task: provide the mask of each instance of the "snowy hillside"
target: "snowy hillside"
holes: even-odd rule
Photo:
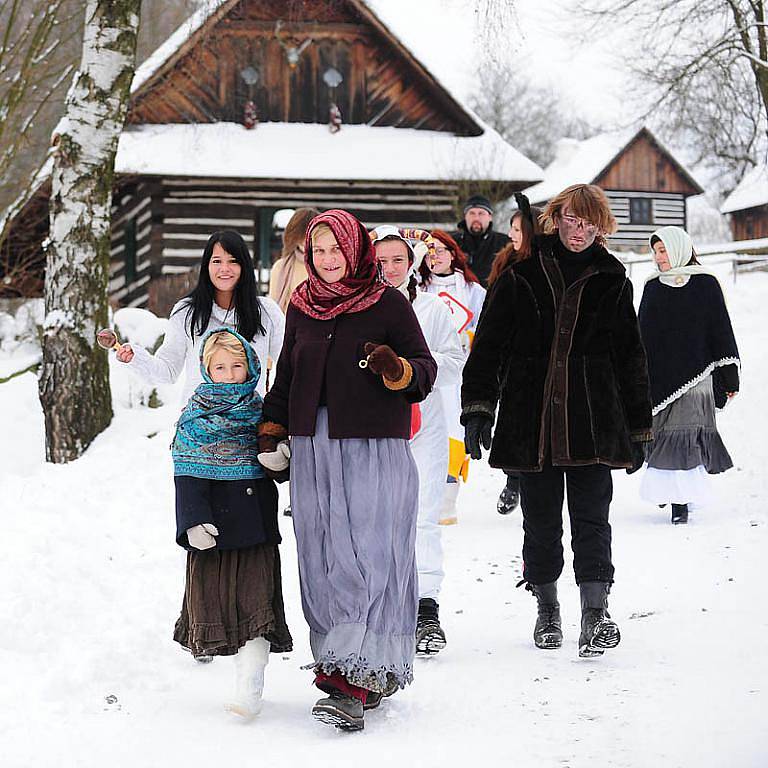
[[[721,496],[709,508],[692,514],[689,526],[670,526],[667,510],[650,507],[638,499],[639,477],[616,472],[612,514],[616,575],[610,610],[622,630],[622,645],[598,661],[577,657],[578,596],[569,562],[560,584],[565,640],[560,651],[539,651],[532,645],[535,599],[515,585],[520,577],[520,512],[504,518],[494,511],[503,476],[476,462],[460,498],[460,525],[445,529],[446,581],[440,611],[449,646],[433,660],[417,660],[414,684],[366,716],[365,732],[345,735],[312,720],[309,709],[319,695],[300,666],[311,660],[299,598],[294,540],[290,520],[281,516],[284,593],[296,650],[269,663],[263,713],[250,725],[235,722],[223,709],[231,690],[232,660],[219,658],[209,665],[198,665],[170,639],[182,597],[184,553],[175,545],[170,445],[179,387],[160,388],[161,409],[125,408],[125,393],[118,392],[114,422],[80,460],[64,467],[44,464],[43,424],[34,374],[27,373],[0,384],[0,508],[3,550],[0,566],[1,601],[0,764],[6,768],[115,768],[253,766],[477,766],[714,768],[768,765],[768,657],[765,560],[768,549],[768,420],[765,407],[768,274],[743,275],[735,285],[724,265],[721,274],[744,364],[742,392],[720,416],[719,426],[737,467],[715,480]],[[644,267],[635,265],[636,298],[639,302]],[[3,371],[13,362],[0,356]]]

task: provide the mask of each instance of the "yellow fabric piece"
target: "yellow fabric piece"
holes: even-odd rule
[[[448,475],[457,480],[461,477],[466,483],[468,477],[469,459],[465,451],[464,441],[449,437],[449,452]]]

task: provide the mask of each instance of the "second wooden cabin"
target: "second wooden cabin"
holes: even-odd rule
[[[704,191],[692,176],[649,130],[644,127],[637,131],[601,134],[586,140],[563,139],[559,142],[555,159],[545,170],[543,181],[524,191],[533,205],[543,205],[568,186],[579,183],[598,185],[605,191],[619,226],[618,232],[609,239],[609,246],[619,250],[646,250],[648,237],[655,229],[666,225],[687,226],[686,199]]]

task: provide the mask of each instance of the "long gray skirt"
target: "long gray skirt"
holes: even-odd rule
[[[714,399],[711,376],[710,375],[653,417],[653,442],[646,445],[646,459],[650,468],[670,470],[687,470],[702,466],[710,474],[722,473],[733,466],[732,460],[716,428]]]
[[[292,516],[296,535],[303,610],[309,628],[314,663],[306,667],[325,673],[340,672],[351,684],[381,692],[393,678],[401,688],[412,681],[418,599],[415,540],[418,505],[418,473],[406,439],[329,439],[327,409],[319,408],[314,437],[291,437],[291,494]]]

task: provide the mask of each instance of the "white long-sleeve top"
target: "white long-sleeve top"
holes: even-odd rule
[[[487,290],[478,283],[467,282],[460,270],[448,275],[432,275],[429,282],[424,289],[427,293],[438,295],[445,292],[472,312],[473,316],[465,330],[474,331],[480,316]],[[459,316],[456,323],[460,325],[466,321],[463,316]]]
[[[412,305],[431,353],[437,364],[437,375],[434,385],[434,390],[444,387],[453,387],[460,383],[465,357],[462,351],[450,311],[440,298],[431,294],[419,291]]]
[[[151,354],[141,346],[132,344],[134,356],[128,366],[142,378],[152,384],[167,384],[175,382],[183,372],[186,378],[180,404],[184,407],[197,386],[202,382],[200,367],[201,342],[207,332],[216,328],[225,327],[236,329],[237,319],[233,310],[226,310],[214,303],[208,325],[202,335],[195,334],[194,345],[186,324],[187,300],[183,299],[172,308],[163,343],[155,353]],[[285,318],[276,302],[269,297],[260,297],[261,319],[266,334],[257,334],[250,342],[261,364],[261,376],[256,389],[263,397],[266,393],[267,363],[268,357],[277,362],[282,347],[285,327]]]

